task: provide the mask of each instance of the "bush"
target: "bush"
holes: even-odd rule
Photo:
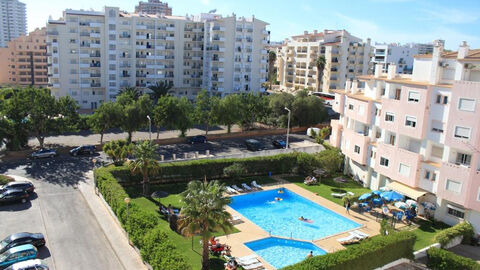
[[[449,251],[433,247],[427,250],[428,261],[427,265],[429,269],[438,270],[480,270],[480,264],[473,260],[472,259],[457,255]]]
[[[125,228],[128,233],[130,238],[135,245],[139,248],[143,248],[143,241],[145,234],[151,230],[157,225],[159,221],[159,217],[143,210],[137,207],[138,208],[130,209],[129,214],[128,222],[125,220]]]
[[[389,224],[387,219],[382,219],[382,221],[380,223],[381,227],[380,230],[380,234],[384,236],[389,235],[395,233],[395,231],[393,227]]]
[[[243,164],[239,163],[235,163],[227,167],[225,167],[223,171],[225,176],[228,177],[236,179],[238,179],[243,176],[247,174],[247,170]]]
[[[11,177],[3,175],[0,175],[0,185],[4,185],[10,182],[14,181],[15,180]]]
[[[344,161],[344,157],[340,151],[336,148],[331,148],[333,149],[329,149],[319,152],[317,155],[316,153],[320,166],[329,173],[332,174],[340,169]]]
[[[455,225],[436,234],[434,240],[439,243],[440,243],[442,247],[449,243],[451,240],[458,236],[463,236],[463,243],[467,243],[470,244],[471,240],[474,235],[474,230],[471,224],[465,221],[466,222],[459,223]]]
[[[314,155],[301,152],[297,154],[297,160],[298,172],[304,174],[309,175],[316,169],[320,166],[320,164],[316,156]]]
[[[116,166],[120,166],[125,162],[127,157],[132,154],[133,149],[133,145],[124,140],[115,140],[113,141],[107,142],[103,147],[103,151],[110,157]]]
[[[149,264],[155,269],[185,270],[191,269],[183,256],[179,253],[171,240],[169,239],[167,234],[157,227],[150,231],[144,236],[143,241],[144,245],[141,251],[141,255],[144,260],[151,263]]]
[[[374,269],[401,258],[413,259],[413,246],[417,237],[411,232],[404,231],[386,236],[376,236],[370,239],[365,240],[359,244],[348,249],[342,250],[324,255],[312,257],[294,265],[283,268],[283,270],[309,270],[313,269],[318,270],[324,269],[335,270],[350,270],[367,270]]]

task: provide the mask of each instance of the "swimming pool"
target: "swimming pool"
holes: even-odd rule
[[[251,193],[232,197],[231,207],[257,225],[272,235],[305,240],[314,240],[360,227],[361,225],[301,196],[287,189],[282,189],[284,193],[278,193],[279,189]],[[310,223],[299,220],[300,215],[313,221]],[[276,197],[281,198],[281,201],[275,201]]]
[[[256,253],[269,263],[269,264],[278,269],[290,265],[297,263],[305,259],[311,250],[314,256],[327,254],[324,250],[311,243],[273,237],[270,237],[250,242],[244,244]]]

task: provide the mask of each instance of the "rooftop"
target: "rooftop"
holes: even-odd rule
[[[464,59],[465,60],[480,60],[480,49],[470,49],[468,53]],[[457,59],[458,55],[458,52],[456,51],[453,52],[449,51],[447,52],[443,52],[441,56],[443,58],[453,59]],[[432,58],[432,54],[423,54],[421,55],[415,55],[414,58]]]

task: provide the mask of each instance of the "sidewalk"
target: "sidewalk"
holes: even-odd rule
[[[93,213],[110,244],[113,250],[120,260],[125,270],[136,269],[148,269],[143,263],[140,256],[129,243],[125,234],[117,220],[99,196],[95,195],[93,187],[93,171],[90,171],[85,174],[86,182],[79,182],[78,189],[84,197]]]

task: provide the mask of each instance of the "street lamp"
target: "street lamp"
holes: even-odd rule
[[[127,197],[124,200],[124,201],[126,204],[126,224],[129,224],[129,207],[130,199],[131,198]],[[128,231],[128,226],[126,231],[127,235],[127,238],[130,243]]]
[[[94,171],[93,172],[94,188],[95,194],[98,195],[97,183],[96,178]],[[96,165],[97,159],[95,158],[92,159],[93,167],[93,171],[96,167]]]
[[[151,118],[148,114],[147,117],[149,121],[149,140],[151,140]]]
[[[287,150],[289,146],[289,134],[290,124],[290,120],[291,110],[286,107],[284,109],[288,111],[288,116],[287,131],[286,147]]]

